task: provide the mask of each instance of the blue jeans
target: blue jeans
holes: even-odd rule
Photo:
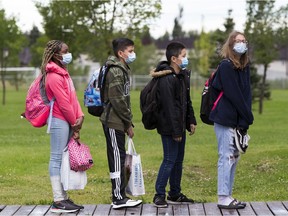
[[[239,160],[240,156],[239,152],[234,143],[234,133],[233,128],[228,127],[220,125],[221,124],[214,123],[214,128],[217,139],[218,145],[218,195],[229,196],[233,195],[232,194],[233,187],[236,168],[237,164]]]
[[[53,117],[52,119],[50,131],[50,155],[49,170],[50,176],[60,176],[60,173],[62,158],[63,151],[67,144],[72,134],[72,131],[70,126],[69,123],[63,120]]]
[[[163,160],[159,170],[157,178],[155,187],[156,191],[156,195],[165,196],[165,189],[169,178],[170,188],[169,195],[174,196],[178,195],[181,191],[181,183],[183,163],[185,147],[186,136],[185,131],[182,136],[182,142],[177,142],[173,140],[172,136],[167,136],[161,135],[162,142],[163,148]]]

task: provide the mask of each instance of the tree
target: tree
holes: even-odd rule
[[[199,38],[195,43],[195,48],[196,50],[193,55],[196,56],[196,60],[198,67],[198,72],[199,70],[201,76],[208,77],[210,76],[211,72],[217,68],[217,66],[221,60],[221,58],[219,54],[222,46],[224,43],[227,36],[234,28],[235,24],[233,18],[231,17],[232,9],[228,9],[228,17],[226,18],[224,23],[225,31],[218,29],[209,33],[205,33],[202,29],[202,31]]]
[[[195,41],[195,51],[193,51],[192,56],[192,57],[197,65],[197,70],[201,76],[208,77],[210,74],[210,64],[209,60],[213,52],[211,52],[211,50],[213,51],[214,49],[213,43],[212,45],[210,42],[210,33],[205,33],[202,29],[202,31],[199,37],[200,38]]]
[[[31,65],[35,67],[40,67],[42,63],[42,58],[44,50],[46,45],[49,40],[49,39],[46,34],[44,34],[37,38],[36,44],[35,42],[31,47],[31,50],[33,58],[31,60]]]
[[[144,0],[114,0],[100,1],[92,0],[80,1],[69,0],[65,1],[52,1],[46,6],[38,2],[36,5],[43,18],[45,32],[50,39],[59,39],[65,41],[73,52],[75,57],[79,55],[79,53],[88,53],[92,59],[102,62],[106,59],[108,54],[111,54],[111,41],[116,37],[124,36],[133,39],[133,40],[140,35],[144,27],[154,18],[160,14],[161,6],[161,1],[155,0],[148,1]]]
[[[276,23],[276,19],[274,8],[274,1],[255,1],[247,0],[247,16],[248,18],[246,22],[245,33],[250,43],[249,47],[252,48],[252,56],[256,64],[262,64],[264,69],[263,74],[262,81],[259,88],[259,114],[263,113],[263,102],[265,95],[265,91],[267,91],[267,86],[266,82],[267,70],[270,64],[273,60],[277,58],[277,51],[275,48],[276,41],[275,40],[275,29],[272,28],[273,24]]]
[[[209,60],[210,64],[210,68],[211,68],[215,69],[221,60],[220,53],[220,51],[227,37],[234,29],[235,23],[232,17],[231,16],[233,10],[229,8],[228,12],[228,16],[225,20],[225,21],[223,25],[225,29],[226,30],[222,31],[219,29],[218,29],[213,32],[211,32],[211,45],[212,43],[214,47],[214,51]]]
[[[19,64],[19,62],[18,55],[24,42],[25,42],[25,38],[21,33],[17,25],[16,26],[16,21],[14,17],[10,18],[6,18],[5,14],[5,10],[0,10],[0,52],[1,74],[1,79],[3,91],[2,104],[5,105],[6,88],[5,81],[6,72],[5,70],[7,66],[12,65]]]
[[[172,35],[173,39],[182,38],[185,36],[185,32],[182,30],[182,26],[181,21],[183,14],[183,6],[179,6],[179,14],[174,20],[174,26],[172,31]]]

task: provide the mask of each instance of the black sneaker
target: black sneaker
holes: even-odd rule
[[[52,206],[51,207],[50,211],[54,213],[68,213],[75,212],[80,210],[79,208],[73,205],[68,202],[66,201],[68,200],[63,200],[59,202],[53,202]]]
[[[190,204],[194,203],[194,200],[189,198],[184,195],[184,194],[181,193],[177,196],[173,196],[173,197],[168,195],[167,200],[169,203],[174,204]]]
[[[129,198],[123,198],[125,199],[113,201],[112,204],[112,208],[114,209],[118,209],[130,207],[134,207],[140,205],[142,202],[142,200],[133,200]]]
[[[165,199],[165,196],[157,195],[155,195],[153,199],[154,206],[160,208],[164,208],[168,207],[168,205]]]
[[[248,141],[250,140],[250,136],[248,135],[247,131],[239,128],[235,128],[234,130],[235,140],[235,144],[240,153],[245,153],[248,147]]]
[[[80,209],[84,209],[84,206],[75,204],[71,199],[67,199],[66,202],[70,203],[70,204],[75,206]]]

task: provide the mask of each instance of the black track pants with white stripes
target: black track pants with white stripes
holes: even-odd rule
[[[110,177],[112,185],[112,201],[120,200],[125,198],[126,197],[125,192],[125,177],[124,168],[126,152],[125,149],[125,133],[122,131],[109,128],[103,124],[103,128],[106,139],[107,151],[108,162],[110,174]]]

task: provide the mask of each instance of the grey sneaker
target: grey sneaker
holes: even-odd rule
[[[133,200],[129,198],[123,198],[125,199],[113,201],[112,204],[112,208],[114,209],[118,209],[130,207],[134,207],[140,205],[142,202],[142,200]]]
[[[155,195],[153,199],[154,206],[160,208],[164,208],[168,207],[168,204],[165,199],[165,196],[157,195]]]
[[[167,200],[169,203],[174,204],[190,204],[194,203],[194,200],[189,198],[183,194],[182,193],[178,194],[180,195],[174,196],[173,197],[168,195]]]
[[[72,203],[67,202],[67,200],[63,200],[58,202],[53,202],[52,206],[51,207],[50,211],[54,213],[70,213],[75,212],[80,210],[79,208],[74,205],[70,204]]]
[[[66,202],[70,203],[70,204],[75,206],[80,209],[84,209],[84,206],[75,204],[71,199],[67,199]]]

